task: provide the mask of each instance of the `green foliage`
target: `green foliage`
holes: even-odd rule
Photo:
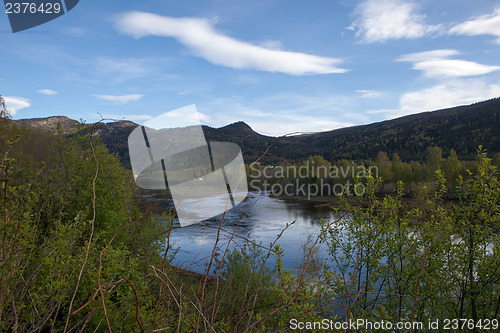
[[[426,322],[434,319],[469,318],[474,320],[499,318],[500,258],[499,254],[500,236],[500,190],[496,168],[480,147],[477,157],[477,170],[468,172],[469,176],[465,181],[461,176],[456,183],[460,202],[451,205],[443,199],[448,191],[447,181],[440,169],[436,169],[432,192],[428,190],[425,209],[405,209],[402,203],[403,183],[399,182],[396,194],[379,200],[373,195],[377,182],[372,176],[365,179],[367,188],[363,207],[352,206],[346,199],[338,214],[346,214],[336,223],[323,225],[325,234],[322,240],[328,245],[333,267],[324,271],[324,282],[333,297],[338,297],[336,304],[345,318],[351,317],[375,320],[406,321],[410,320]],[[444,163],[437,150],[432,152],[430,161]]]
[[[1,195],[0,238],[0,330],[26,331],[41,330],[60,330],[76,326],[93,330],[109,322],[118,328],[133,330],[138,327],[136,309],[152,306],[153,297],[148,284],[137,283],[145,272],[137,255],[143,244],[137,244],[123,228],[132,222],[136,237],[150,238],[160,230],[158,223],[149,218],[139,219],[139,211],[134,207],[130,173],[120,167],[116,158],[108,154],[104,147],[86,137],[67,138],[27,128],[19,128],[8,122],[2,124],[0,172]],[[152,263],[158,255],[158,244],[154,243],[140,254],[149,254]],[[141,304],[136,304],[136,294],[141,296]]]
[[[389,193],[395,194],[398,182],[402,180],[406,185],[404,195],[408,197],[417,197],[422,194],[422,185],[432,189],[435,185],[434,175],[438,169],[446,179],[446,198],[457,198],[457,181],[460,176],[467,180],[470,176],[465,170],[476,170],[478,161],[460,161],[455,151],[451,149],[447,158],[442,158],[443,150],[439,147],[428,147],[427,152],[427,160],[423,163],[402,161],[396,152],[391,159],[384,151],[379,151],[375,161],[368,160],[355,162],[344,159],[330,162],[326,160],[321,156],[311,156],[306,160],[294,164],[290,163],[286,164],[282,163],[275,166],[262,166],[258,162],[247,167],[251,190],[271,190],[276,184],[278,189],[282,189],[282,196],[313,196],[331,197],[338,196],[341,186],[354,184],[355,177],[364,178],[368,172],[381,180],[380,186],[376,189],[377,195],[383,195]],[[309,190],[304,192],[304,188]]]

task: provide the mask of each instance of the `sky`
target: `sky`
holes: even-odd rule
[[[261,134],[276,136],[299,132],[315,132],[376,122],[416,113],[472,103],[500,96],[500,1],[472,0],[371,0],[349,1],[220,0],[178,1],[166,0],[120,1],[81,0],[75,8],[59,18],[28,30],[12,34],[7,15],[0,11],[0,36],[3,46],[0,55],[0,91],[14,119],[63,115],[90,123],[105,119],[130,120],[140,124],[166,113],[195,103],[202,124],[218,127],[242,120]]]

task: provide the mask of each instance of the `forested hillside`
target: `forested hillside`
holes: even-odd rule
[[[476,153],[477,146],[481,145],[491,153],[500,152],[500,97],[489,101],[437,111],[421,113],[372,124],[339,129],[332,131],[277,139],[260,135],[254,132],[244,123],[237,123],[217,129],[205,128],[206,134],[209,139],[220,141],[229,141],[239,144],[245,153],[246,161],[250,162],[258,157],[269,145],[274,144],[267,152],[272,156],[268,160],[277,160],[273,155],[289,161],[302,160],[315,155],[321,156],[330,161],[342,159],[355,160],[373,159],[381,150],[391,156],[396,152],[403,161],[424,161],[426,157],[426,149],[437,145],[447,152],[454,149],[460,159],[473,159]]]
[[[346,128],[324,133],[319,133],[297,139],[316,152],[324,154],[330,158],[363,159],[372,158],[381,150],[392,156],[395,152],[405,161],[421,161],[425,159],[425,152],[428,147],[437,146],[441,147],[444,151],[455,150],[460,159],[473,159],[476,154],[477,147],[481,145],[491,153],[500,152],[500,98],[495,99],[467,106],[462,106],[438,111],[421,113],[369,125]]]
[[[242,149],[246,163],[251,163],[260,157],[269,148],[267,156],[260,162],[275,163],[283,159],[290,162],[300,161],[312,156],[317,155],[331,161],[343,159],[354,160],[373,159],[381,150],[391,156],[397,153],[403,161],[425,161],[427,148],[437,146],[442,148],[444,152],[454,149],[460,159],[473,159],[480,144],[491,154],[500,152],[500,98],[490,100],[467,106],[461,106],[448,109],[416,114],[382,122],[305,135],[277,138],[258,134],[242,121],[219,128],[203,127],[207,140],[232,142],[238,144]],[[127,144],[128,135],[138,125],[127,121],[98,123],[94,130],[111,152],[118,154],[123,165],[130,168]],[[72,135],[77,131],[77,122],[64,117],[17,120],[22,124],[53,130],[58,119],[65,134]],[[88,133],[92,124],[86,124],[83,129]]]

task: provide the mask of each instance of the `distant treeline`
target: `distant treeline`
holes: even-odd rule
[[[314,183],[320,190],[318,194],[328,195],[336,194],[326,190],[327,186],[330,190],[339,185],[352,185],[359,178],[366,178],[368,174],[381,180],[378,193],[395,192],[397,182],[401,181],[407,184],[406,193],[411,195],[420,190],[422,185],[433,185],[435,170],[441,170],[446,178],[450,196],[454,194],[459,177],[468,178],[470,173],[466,170],[477,170],[477,160],[460,160],[453,149],[449,150],[446,157],[443,156],[443,150],[439,147],[429,147],[426,151],[426,157],[424,162],[415,161],[407,162],[402,160],[396,152],[391,158],[386,152],[380,151],[374,159],[355,161],[351,161],[344,159],[333,161],[326,160],[321,156],[311,156],[307,159],[297,163],[279,163],[275,165],[263,165],[256,163],[247,166],[250,190],[268,190],[288,188],[288,192],[295,193],[300,196],[304,193],[298,189],[304,185],[308,187]],[[500,153],[496,153],[493,158],[492,164],[500,167]],[[326,189],[321,191],[322,186]]]

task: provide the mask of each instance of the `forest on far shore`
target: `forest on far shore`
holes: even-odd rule
[[[422,162],[414,161],[408,162],[402,161],[396,152],[391,158],[384,151],[379,151],[375,159],[352,161],[344,159],[329,162],[321,156],[311,156],[307,159],[296,163],[287,163],[283,161],[272,166],[255,163],[247,166],[247,176],[252,190],[272,190],[273,186],[279,189],[287,188],[289,192],[301,194],[300,187],[319,189],[311,196],[320,195],[322,186],[324,195],[336,195],[327,190],[336,186],[354,184],[357,178],[366,178],[369,173],[380,180],[380,184],[376,190],[379,195],[396,192],[398,182],[401,181],[406,184],[404,195],[408,197],[417,197],[421,195],[423,186],[429,189],[435,184],[435,171],[440,170],[447,179],[447,191],[445,197],[450,198],[457,198],[458,178],[470,179],[470,171],[475,172],[479,166],[477,158],[473,160],[459,160],[455,150],[451,149],[445,158],[441,147],[428,147],[426,151],[426,159]],[[496,153],[492,158],[492,164],[500,168],[500,153]]]

